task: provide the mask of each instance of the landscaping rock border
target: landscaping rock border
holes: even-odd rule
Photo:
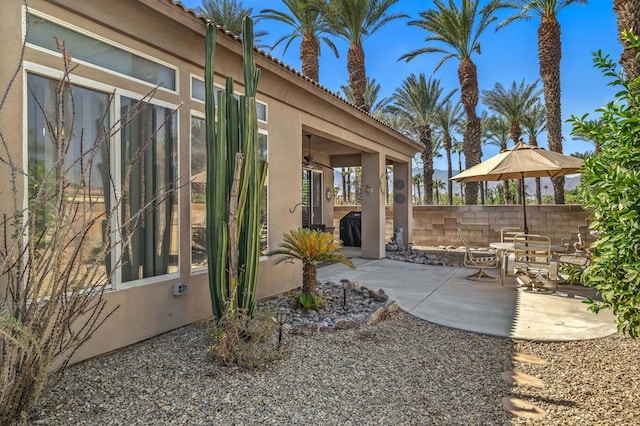
[[[273,314],[283,314],[287,316],[282,329],[290,334],[309,335],[318,332],[332,332],[357,328],[365,324],[372,325],[384,319],[394,312],[398,311],[399,307],[395,301],[389,299],[382,289],[376,291],[363,286],[359,283],[344,279],[339,284],[331,281],[317,283],[317,293],[322,296],[325,305],[319,310],[305,310],[296,307],[296,302],[290,294],[258,304],[260,309],[265,309]],[[297,293],[301,289],[296,289],[291,293]]]

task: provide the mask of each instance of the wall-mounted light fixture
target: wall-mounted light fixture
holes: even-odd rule
[[[373,187],[370,185],[366,185],[365,188],[365,192],[368,194],[372,194],[373,192]]]

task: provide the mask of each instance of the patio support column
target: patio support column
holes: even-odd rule
[[[411,163],[393,163],[393,175],[394,179],[393,186],[393,229],[402,228],[403,232],[404,248],[408,248],[408,244],[412,242],[413,227],[412,208],[412,174]]]
[[[385,171],[385,155],[378,153],[364,153],[361,155],[362,175],[362,224],[361,234],[362,250],[361,257],[371,259],[380,259],[385,257],[385,196],[380,187],[381,176]]]

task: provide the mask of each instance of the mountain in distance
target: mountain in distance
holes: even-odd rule
[[[543,177],[545,178],[541,178],[541,195],[553,195],[553,185],[550,178]],[[572,175],[570,176],[565,176],[565,190],[574,190],[580,182],[580,175]],[[525,179],[526,194],[535,195],[535,179],[531,178]],[[435,169],[433,177],[434,181],[438,179],[446,183],[447,181],[447,170]],[[340,193],[342,190],[342,180],[340,170],[336,169],[334,172],[334,185],[339,188]],[[499,185],[501,185],[501,181],[488,181],[488,188],[494,188]],[[454,194],[459,194],[459,188],[458,183],[454,181],[453,186],[453,190]],[[422,173],[422,169],[418,168],[414,168],[413,175],[420,174]],[[459,173],[457,170],[453,170],[453,176]],[[413,186],[414,192],[415,190],[415,186]]]
[[[544,177],[541,180],[541,195],[554,195],[553,186],[550,178]],[[580,182],[580,175],[572,175],[570,176],[565,176],[565,190],[574,190]],[[531,195],[535,194],[535,178],[528,178],[524,180],[527,194]],[[439,179],[446,183],[447,181],[447,171],[436,169],[433,176],[434,180]],[[494,188],[502,183],[502,181],[488,181],[488,188]],[[455,180],[453,184],[454,193],[459,193],[458,184]],[[422,169],[414,169],[414,175],[418,173],[422,173]],[[453,176],[459,173],[456,169],[452,172]]]

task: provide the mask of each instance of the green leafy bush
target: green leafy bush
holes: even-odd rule
[[[317,310],[322,307],[323,307],[324,303],[322,296],[315,293],[306,293],[302,292],[296,295],[292,293],[291,296],[296,302],[298,306],[305,310]]]
[[[611,58],[597,51],[594,61],[596,67],[602,70],[604,76],[612,79],[610,85],[619,88],[616,99],[597,111],[603,115],[599,121],[589,120],[586,115],[580,118],[572,117],[573,133],[593,141],[601,147],[601,152],[592,156],[585,161],[580,194],[584,206],[592,212],[591,228],[601,236],[591,247],[594,251],[591,263],[582,274],[583,283],[598,290],[602,297],[602,303],[589,299],[590,309],[596,313],[605,308],[612,309],[618,320],[618,330],[635,338],[640,335],[640,78],[628,81]],[[628,33],[629,39],[634,47],[640,47],[639,38]]]

